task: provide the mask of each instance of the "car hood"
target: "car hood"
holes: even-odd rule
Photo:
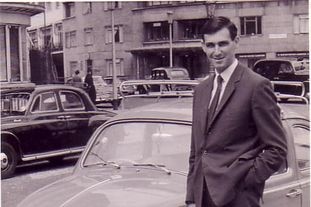
[[[181,206],[184,204],[184,200],[186,185],[186,176],[173,173],[170,175],[163,171],[158,169],[132,168],[123,169],[110,171],[106,169],[89,170],[78,175],[73,175],[49,185],[32,194],[19,204],[20,207],[31,207],[35,206],[48,207],[62,206],[63,207],[98,207],[132,207],[152,207],[160,206],[164,207]]]

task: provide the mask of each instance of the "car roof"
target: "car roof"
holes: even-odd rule
[[[192,123],[192,98],[181,98],[176,100],[161,102],[150,104],[144,106],[122,111],[114,117],[110,119],[110,121],[121,120],[137,120],[139,119],[144,120],[149,119],[156,120],[179,121]],[[281,118],[284,119],[299,118],[309,120],[309,116],[301,114],[301,111],[308,110],[308,105],[304,104],[294,104],[297,106],[293,106],[293,104],[280,104],[281,112],[282,110]]]
[[[158,68],[153,68],[152,71],[161,70],[177,70],[175,69],[182,70],[186,70],[187,72],[187,69],[186,68],[178,67],[156,67]]]
[[[270,58],[272,59],[261,59],[255,62],[254,66],[258,64],[258,63],[265,62],[284,62],[293,63],[297,63],[304,62],[303,60],[291,59],[284,59],[278,58],[280,59],[274,58]]]
[[[189,122],[189,124],[192,120],[192,98],[181,98],[179,99],[170,101],[160,102],[139,107],[127,110],[124,110],[121,112],[116,116],[112,118],[111,117],[111,121],[115,120],[126,119],[152,119],[157,120],[155,119],[164,120],[172,120],[176,121]]]
[[[48,84],[42,85],[28,84],[30,85],[20,86],[14,87],[1,89],[1,93],[6,94],[4,93],[21,92],[27,92],[31,93],[33,91],[37,91],[54,90],[58,90],[65,89],[74,90],[78,91],[77,90],[81,91],[81,89],[69,85],[59,84]]]

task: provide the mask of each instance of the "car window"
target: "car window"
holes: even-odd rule
[[[27,106],[28,108],[30,94],[28,93],[9,93],[7,94],[3,94],[1,97],[1,116],[16,115],[22,115],[25,113]]]
[[[299,124],[293,124],[292,126],[292,130],[294,138],[295,149],[296,157],[296,161],[298,165],[299,170],[305,170],[310,168],[310,138],[309,127]]]
[[[61,103],[65,111],[66,110],[71,110],[84,109],[85,107],[83,102],[81,98],[77,93],[69,91],[61,91],[60,94]]]
[[[31,112],[39,112],[54,111],[59,111],[56,99],[56,94],[53,92],[46,92],[48,93],[43,93],[37,96],[35,99],[34,103],[32,107]]]
[[[152,163],[160,165],[165,165],[168,169],[172,169],[186,172],[188,168],[188,163],[184,161],[188,160],[191,132],[191,126],[179,124],[161,123],[134,122],[130,123],[116,124],[106,128],[99,134],[85,161],[84,165],[89,165],[102,161],[100,160],[111,161],[130,160],[130,163]]]

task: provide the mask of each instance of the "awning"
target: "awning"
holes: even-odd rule
[[[134,54],[143,53],[147,53],[164,52],[168,52],[169,50],[169,44],[167,43],[146,43],[144,46],[131,49],[126,51]],[[187,42],[187,41],[178,42],[174,42],[172,47],[173,49],[173,51],[189,51],[187,50],[196,51],[203,51],[202,49],[201,42],[196,40],[197,41],[191,41]]]

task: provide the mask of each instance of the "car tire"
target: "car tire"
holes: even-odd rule
[[[12,145],[8,143],[4,142],[2,143],[1,144],[1,151],[7,160],[7,165],[3,167],[1,162],[1,179],[11,178],[15,171],[17,163],[17,155],[16,151]]]

